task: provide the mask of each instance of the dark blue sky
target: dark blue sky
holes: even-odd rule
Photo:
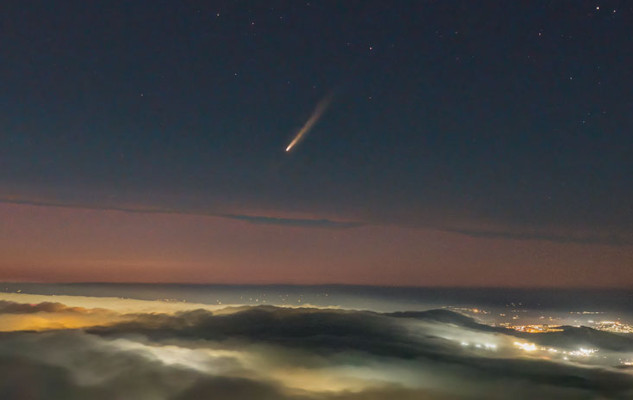
[[[0,140],[0,194],[5,201],[112,208],[156,209],[247,218],[259,223],[300,224],[282,218],[297,212],[317,219],[432,228],[462,232],[469,235],[625,244],[633,242],[633,4],[626,1],[181,1],[4,1],[0,7]],[[283,151],[323,97],[334,94],[330,108],[291,154]],[[328,221],[306,221],[307,225],[327,225]]]

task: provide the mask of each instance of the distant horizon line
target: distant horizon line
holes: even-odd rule
[[[5,284],[15,285],[20,284],[47,285],[118,285],[167,286],[213,286],[236,287],[327,287],[346,287],[369,288],[400,289],[430,289],[439,290],[443,289],[484,290],[633,290],[633,285],[629,286],[486,286],[476,285],[472,286],[458,285],[453,286],[443,285],[387,285],[344,283],[235,283],[220,283],[180,282],[122,282],[100,281],[63,281],[55,282],[33,281],[0,281],[0,285]]]

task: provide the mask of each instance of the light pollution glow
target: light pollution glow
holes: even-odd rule
[[[499,391],[533,391],[534,398],[575,398],[579,395],[606,393],[613,379],[622,380],[618,393],[628,393],[633,384],[628,372],[616,366],[626,366],[632,357],[630,352],[577,346],[579,340],[569,337],[557,347],[517,340],[512,330],[495,332],[460,325],[459,318],[445,323],[423,314],[413,318],[397,318],[389,314],[316,308],[228,307],[189,303],[75,296],[48,296],[19,293],[1,293],[0,324],[8,334],[0,338],[0,357],[57,367],[66,372],[78,386],[107,391],[127,398],[178,399],[209,398],[208,392],[196,382],[221,383],[225,380],[252,387],[256,391],[226,396],[236,388],[210,386],[219,393],[212,398],[241,400],[262,393],[266,399],[328,400],[450,398],[481,398],[493,383]],[[542,379],[560,376],[576,376],[592,384],[586,387],[570,387],[556,384],[542,385]],[[132,362],[139,375],[127,376],[136,373],[123,366]],[[511,370],[499,380],[499,367]],[[166,380],[156,383],[151,374],[159,374]],[[149,393],[154,397],[133,397]],[[545,334],[533,335],[536,341]],[[96,306],[100,308],[82,308],[77,306]],[[74,357],[65,356],[71,350]]]

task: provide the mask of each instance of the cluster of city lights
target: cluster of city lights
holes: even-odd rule
[[[477,349],[491,350],[495,350],[497,349],[497,345],[496,344],[488,343],[476,343],[472,344],[467,342],[461,342],[462,347],[473,347]]]
[[[559,325],[537,324],[532,325],[512,325],[507,328],[513,329],[517,331],[528,333],[537,333],[558,332],[562,332],[563,330]]]
[[[598,349],[591,349],[579,348],[578,350],[567,353],[568,354],[572,356],[579,356],[586,357],[590,356],[594,353],[598,351]]]
[[[598,321],[600,322],[594,323],[593,328],[599,330],[615,333],[633,333],[633,325],[632,325],[618,321]]]
[[[530,343],[514,342],[514,345],[522,350],[529,352],[531,352],[537,350],[536,344]]]
[[[537,347],[535,343],[522,342],[518,342],[518,341],[513,343],[516,347],[524,351],[529,352],[533,352],[537,350],[544,351],[551,353],[564,355],[563,359],[568,361],[569,357],[567,356],[576,357],[589,357],[600,350],[597,349],[585,348],[582,347],[577,350],[570,351],[560,350],[553,348],[549,347]]]

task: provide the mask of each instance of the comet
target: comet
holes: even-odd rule
[[[290,152],[305,136],[314,126],[318,121],[329,106],[332,100],[333,95],[329,95],[318,103],[315,109],[310,117],[303,126],[298,132],[294,138],[286,148],[285,151]]]

